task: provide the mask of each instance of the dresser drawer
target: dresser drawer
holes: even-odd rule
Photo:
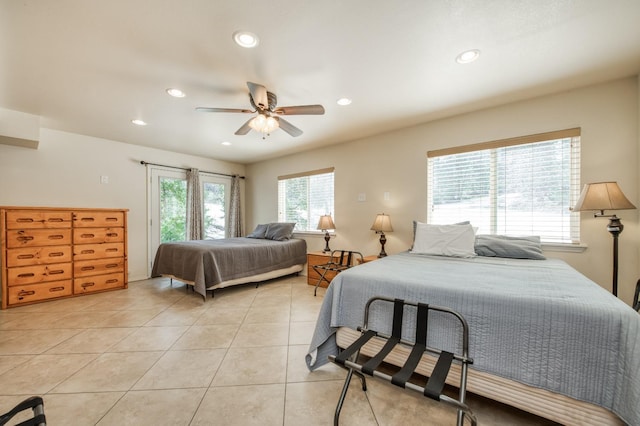
[[[124,228],[81,228],[73,230],[73,240],[74,244],[108,243],[115,242],[124,242]]]
[[[74,294],[79,294],[104,290],[119,288],[125,288],[125,273],[114,273],[110,274],[88,277],[76,278],[74,281]]]
[[[73,247],[73,257],[74,261],[102,258],[109,257],[107,258],[119,257],[123,257],[125,253],[124,243],[105,243],[103,244],[94,244],[78,245]]]
[[[71,229],[21,229],[19,230],[8,230],[6,237],[7,248],[31,247],[42,246],[65,245],[71,244]]]
[[[74,264],[74,277],[80,277],[98,275],[109,273],[124,272],[124,265],[125,263],[124,258],[109,258],[107,259],[88,260],[82,261],[76,261]]]
[[[12,210],[6,212],[6,225],[7,229],[31,229],[54,228],[71,228],[72,216],[71,212],[57,211]]]
[[[72,258],[72,253],[71,246],[56,246],[34,247],[30,247],[10,249],[7,250],[7,266],[10,267],[24,266],[56,263],[71,262]]]
[[[79,211],[75,211],[73,214],[73,221],[74,227],[124,227],[124,212],[108,212],[86,211],[87,212]]]
[[[71,280],[62,280],[64,281],[59,281],[37,284],[8,287],[8,304],[13,305],[38,301],[72,295],[73,286]]]
[[[7,273],[7,282],[9,286],[13,286],[27,284],[32,284],[44,282],[63,280],[72,278],[72,263],[60,263],[58,264],[40,265],[28,266],[12,268],[8,268]]]

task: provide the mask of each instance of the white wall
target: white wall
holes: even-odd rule
[[[244,175],[245,171],[243,165],[203,158],[52,130],[42,128],[40,132],[40,142],[37,150],[4,145],[0,145],[0,205],[13,206],[128,208],[129,277],[131,281],[147,278],[147,194],[146,167],[140,164],[140,160],[181,167],[195,167],[203,170],[222,173]],[[104,175],[109,177],[109,184],[101,184],[99,178]]]
[[[639,121],[638,100],[640,96],[637,76],[611,82],[533,99],[440,120],[348,143],[253,164],[247,167],[247,227],[277,219],[277,175],[335,166],[335,212],[336,236],[331,242],[332,248],[350,248],[362,251],[365,255],[378,253],[380,249],[377,236],[369,229],[377,213],[389,213],[395,232],[387,234],[386,252],[390,254],[408,249],[412,239],[411,220],[426,220],[426,151],[575,127],[582,127],[582,157],[581,171],[583,183],[606,180],[617,181],[629,199],[638,207]],[[584,274],[604,287],[610,289],[612,268],[612,237],[606,230],[607,220],[582,213],[581,239],[588,247],[583,253],[546,252],[548,257],[560,257]],[[619,295],[627,304],[631,301],[636,280],[639,276],[640,230],[637,210],[616,212],[626,228],[620,239]],[[324,242],[321,237],[307,237],[310,252],[322,249]],[[366,193],[366,202],[357,202],[359,193]],[[383,192],[390,192],[390,201],[384,201]]]

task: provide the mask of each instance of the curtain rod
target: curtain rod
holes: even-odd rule
[[[164,167],[182,170],[187,171],[191,169],[187,168],[167,165],[165,165],[147,162],[142,160],[140,163],[142,165],[150,165]],[[205,171],[200,171],[203,173],[230,177],[234,177],[237,176],[242,179],[245,179],[245,176],[234,175],[222,173]]]

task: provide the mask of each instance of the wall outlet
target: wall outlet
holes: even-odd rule
[[[100,183],[103,184],[108,184],[109,182],[109,177],[104,175],[100,177]]]
[[[359,193],[358,196],[358,200],[359,202],[363,202],[366,201],[366,193]]]

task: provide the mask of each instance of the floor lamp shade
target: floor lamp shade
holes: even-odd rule
[[[325,247],[324,252],[330,252],[329,244],[330,236],[328,230],[331,229],[335,230],[335,225],[332,219],[331,215],[321,215],[318,224],[317,229],[321,230],[326,233],[324,238],[326,243]]]
[[[618,237],[624,228],[620,220],[615,214],[609,215],[604,214],[604,210],[617,210],[634,209],[636,208],[626,197],[616,182],[598,182],[585,185],[572,211],[596,211],[593,217],[609,217],[609,223],[606,229],[613,235],[613,272],[612,293],[617,297],[618,259]]]

